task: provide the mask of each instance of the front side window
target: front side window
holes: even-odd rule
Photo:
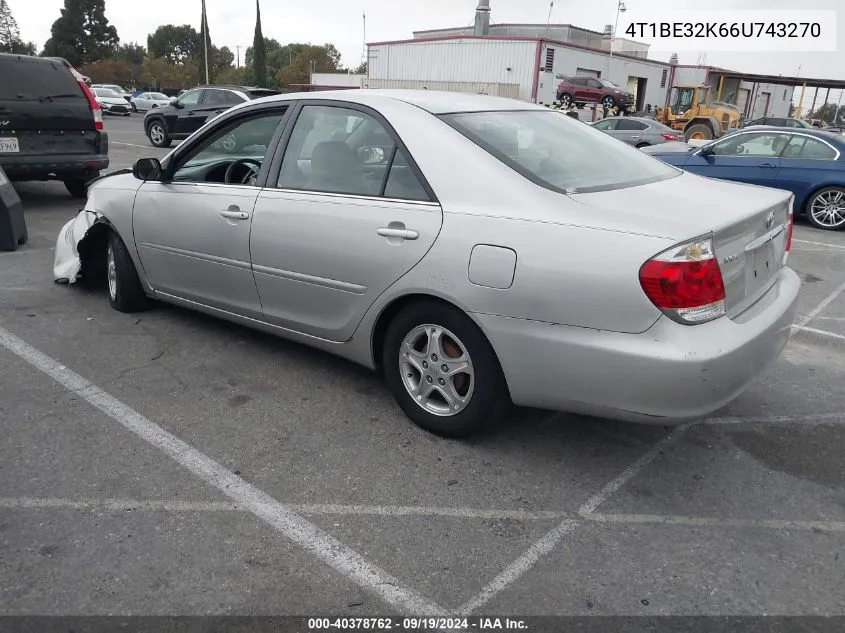
[[[428,200],[428,196],[410,166],[407,158],[396,145],[395,140],[379,121],[367,113],[348,108],[329,106],[304,106],[292,131],[280,170],[278,188],[377,197],[388,197],[413,200]]]
[[[779,156],[790,139],[787,135],[775,132],[760,132],[754,133],[733,135],[727,139],[712,145],[712,151],[714,155],[723,156],[775,157]]]
[[[799,136],[797,135],[792,137],[784,153],[784,158],[798,158],[814,160],[834,160],[836,157],[836,151],[824,142],[807,136]]]
[[[576,193],[625,188],[663,180],[680,175],[681,171],[618,141],[600,131],[558,113],[542,111],[518,111],[496,112],[486,112],[443,115],[442,119],[484,149],[513,169],[541,186],[566,193]]]
[[[194,105],[198,104],[201,96],[202,92],[201,90],[195,90],[186,93],[179,98],[179,103],[182,105]]]
[[[284,111],[275,110],[264,114],[243,119],[225,126],[193,148],[184,158],[180,158],[172,177],[175,182],[215,182],[220,183],[254,185],[256,176],[268,153],[273,136],[284,115]]]

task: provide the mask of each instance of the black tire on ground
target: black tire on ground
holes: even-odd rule
[[[425,300],[409,305],[396,315],[386,331],[381,360],[386,382],[394,397],[407,416],[420,427],[440,436],[450,438],[460,438],[469,436],[500,419],[507,413],[511,403],[506,381],[495,353],[485,336],[470,318],[455,308],[439,302]],[[435,325],[454,333],[471,359],[474,376],[474,382],[468,404],[458,413],[450,415],[437,415],[428,411],[411,396],[403,381],[402,371],[400,367],[400,349],[405,338],[420,325]],[[430,366],[437,372],[436,361]]]
[[[87,184],[88,179],[84,178],[73,178],[71,179],[67,179],[63,181],[66,188],[72,197],[80,199],[87,199]]]
[[[845,229],[845,188],[833,186],[820,189],[809,196],[804,208],[805,213],[810,223],[815,227],[823,230],[834,231]],[[835,205],[838,215],[826,216],[829,222],[826,224],[819,218],[813,215],[813,205],[817,200],[822,207],[831,207]],[[841,194],[840,198],[837,194]]]
[[[142,287],[133,262],[129,253],[121,238],[113,230],[109,236],[106,259],[109,302],[111,306],[118,311],[127,313],[143,311],[149,308],[149,300]]]
[[[638,148],[641,148],[650,146],[650,143],[644,142],[640,143],[639,143],[634,147]]]
[[[570,94],[563,92],[565,93],[561,93],[557,96],[557,100],[564,106],[568,107],[572,102],[572,98]]]
[[[153,147],[166,148],[171,145],[172,141],[168,133],[166,125],[160,118],[155,118],[146,125],[146,133]]]
[[[714,138],[713,130],[708,125],[699,123],[701,124],[696,124],[689,127],[685,130],[685,140],[688,141],[692,139],[699,139],[710,140]]]
[[[605,108],[609,109],[615,107],[615,100],[610,95],[606,95],[601,99],[600,104]]]

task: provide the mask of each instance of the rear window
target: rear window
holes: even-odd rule
[[[491,154],[513,169],[541,186],[566,193],[591,192],[631,187],[667,179],[679,175],[680,171],[581,122],[552,111],[509,111],[505,112],[480,112],[443,115],[442,119]]]
[[[6,100],[29,101],[51,96],[67,99],[77,98],[86,102],[85,97],[78,82],[67,68],[57,62],[32,61],[25,58],[0,58],[0,100]]]
[[[249,99],[254,99],[281,94],[280,92],[274,90],[268,89],[260,89],[256,90],[249,90],[245,92],[251,98]]]

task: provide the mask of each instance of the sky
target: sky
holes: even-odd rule
[[[472,24],[477,0],[307,0],[261,0],[263,34],[283,42],[333,43],[342,52],[342,64],[355,67],[363,60],[365,38],[362,16],[366,13],[366,41],[373,42],[411,38],[412,31]],[[647,6],[650,12],[661,9],[760,9],[760,20],[764,20],[766,9],[841,9],[838,19],[838,51],[833,53],[707,53],[706,64],[739,71],[839,79],[845,79],[845,0],[727,0],[624,0],[629,9]],[[202,0],[105,0],[106,15],[117,30],[122,42],[136,42],[146,45],[146,36],[162,24],[191,24],[199,28]],[[210,33],[215,44],[229,47],[234,53],[240,45],[241,61],[246,47],[252,44],[256,13],[248,0],[206,0]],[[64,0],[7,0],[20,29],[22,39],[35,41],[40,48],[49,36],[52,23],[59,15]],[[551,23],[569,23],[598,31],[615,20],[617,0],[554,0]],[[550,0],[490,0],[492,23],[546,23],[549,17]],[[697,64],[706,51],[678,53],[682,64]],[[669,52],[653,51],[649,57],[667,61]],[[812,100],[812,91],[807,91],[805,106]],[[840,95],[834,90],[831,101]]]

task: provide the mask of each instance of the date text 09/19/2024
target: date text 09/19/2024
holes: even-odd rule
[[[344,618],[309,618],[307,624],[309,632],[327,630],[409,631],[431,630],[433,631],[464,630],[528,630],[527,624],[523,619],[490,617],[458,618],[426,617],[397,618],[385,617],[371,618],[348,617]]]

